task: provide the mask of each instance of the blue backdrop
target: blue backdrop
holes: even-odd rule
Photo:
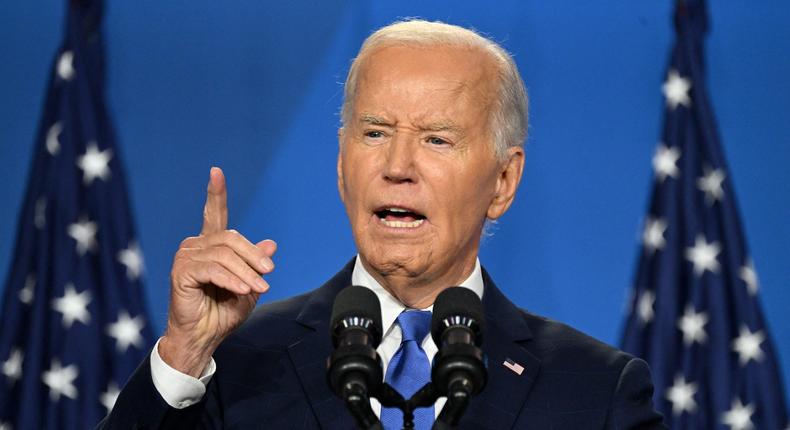
[[[418,16],[471,26],[495,38],[514,54],[531,94],[531,122],[525,175],[515,205],[483,245],[482,261],[508,295],[521,306],[571,324],[612,344],[618,341],[635,264],[652,175],[650,161],[659,136],[662,101],[660,88],[672,40],[671,2],[502,1],[490,6],[471,1],[374,3],[332,1],[318,2],[161,2],[146,0],[108,3],[105,26],[108,54],[108,104],[115,121],[146,261],[147,297],[159,332],[166,319],[169,266],[180,240],[198,232],[209,166],[223,166],[229,181],[231,225],[255,241],[268,237],[278,240],[277,271],[268,278],[273,287],[262,301],[286,297],[318,286],[354,254],[354,247],[335,184],[336,131],[343,81],[351,58],[369,31],[401,17]],[[790,168],[790,4],[778,1],[759,2],[713,2],[710,6],[712,29],[707,45],[710,89],[754,261],[761,280],[761,299],[782,362],[786,388],[790,369]],[[50,63],[61,37],[63,4],[56,1],[30,0],[6,4],[0,17],[0,196],[0,274],[7,274],[19,208],[26,181]]]

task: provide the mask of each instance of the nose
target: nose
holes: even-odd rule
[[[412,183],[416,181],[415,151],[416,147],[412,144],[413,136],[405,134],[396,133],[388,145],[383,173],[384,179],[393,183]]]

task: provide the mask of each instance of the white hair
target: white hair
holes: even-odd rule
[[[458,46],[481,50],[491,56],[497,66],[498,89],[489,121],[496,155],[501,160],[506,159],[509,147],[523,147],[527,135],[528,119],[528,98],[526,90],[515,63],[510,54],[495,42],[469,29],[440,22],[432,22],[415,19],[411,19],[390,24],[376,31],[365,40],[357,56],[352,63],[344,87],[344,99],[341,114],[341,119],[344,126],[350,122],[360,67],[365,58],[377,49],[390,45],[433,46]]]

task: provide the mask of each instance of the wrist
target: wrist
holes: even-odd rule
[[[213,342],[206,342],[194,341],[186,337],[173,332],[173,330],[168,329],[160,341],[158,347],[158,353],[161,358],[167,365],[180,372],[199,379],[211,359],[216,346]]]

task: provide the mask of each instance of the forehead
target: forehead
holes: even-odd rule
[[[415,116],[419,111],[452,110],[471,108],[475,110],[486,109],[493,98],[495,87],[495,68],[491,56],[478,48],[447,46],[406,46],[397,45],[378,48],[366,55],[361,62],[354,103],[359,108],[372,105],[380,107],[394,105],[413,108]]]

